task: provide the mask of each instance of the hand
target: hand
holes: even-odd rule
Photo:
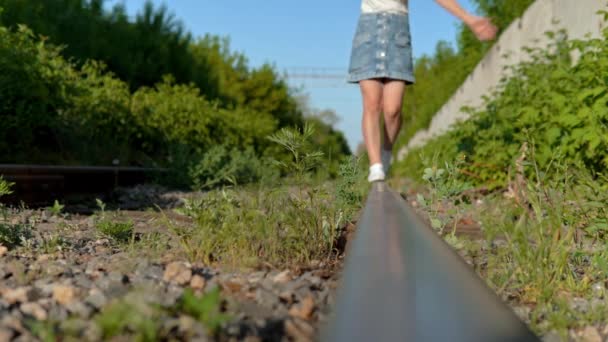
[[[494,39],[496,37],[497,29],[488,18],[472,16],[465,22],[471,30],[480,41],[486,41]]]

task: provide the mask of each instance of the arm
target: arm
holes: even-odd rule
[[[497,28],[493,25],[489,19],[475,16],[470,14],[461,7],[456,0],[434,0],[449,12],[464,22],[476,36],[479,40],[484,41],[491,40],[496,36]]]

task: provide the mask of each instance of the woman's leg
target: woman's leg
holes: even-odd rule
[[[383,85],[381,81],[372,79],[373,80],[363,80],[359,82],[362,95],[363,105],[363,112],[362,127],[363,135],[368,154],[370,165],[381,164],[380,147],[381,142],[380,137],[380,117],[382,109],[383,94]]]
[[[384,128],[383,126],[384,137],[383,148],[388,151],[392,151],[393,146],[396,140],[400,130],[402,121],[401,115],[403,98],[405,90],[405,81],[389,80],[384,84],[383,91],[383,106],[382,110],[384,114]]]

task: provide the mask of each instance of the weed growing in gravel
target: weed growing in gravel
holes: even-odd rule
[[[117,243],[124,244],[134,240],[134,225],[132,221],[122,222],[116,221],[117,217],[109,218],[106,214],[105,209],[106,205],[100,199],[96,199],[97,204],[100,209],[96,223],[96,228],[98,232],[102,234],[102,235],[111,239]]]
[[[131,340],[142,341],[154,341],[158,340],[158,320],[161,316],[162,312],[158,307],[147,302],[142,298],[135,296],[130,297],[128,295],[125,299],[115,301],[104,307],[100,313],[95,317],[95,321],[102,331],[103,340],[111,339],[115,337],[128,335]]]
[[[553,170],[540,169],[535,162],[533,149],[528,159],[518,162],[521,166],[510,182],[507,192],[486,197],[483,204],[474,211],[475,220],[480,222],[486,241],[479,271],[489,284],[504,298],[508,298],[518,305],[532,306],[530,317],[531,327],[540,334],[553,330],[565,333],[569,329],[582,327],[588,324],[599,324],[608,319],[605,280],[608,276],[608,254],[605,241],[608,231],[608,196],[604,190],[606,184],[602,175],[593,176],[579,167],[570,165],[557,159],[549,165]],[[436,213],[433,206],[440,205],[446,193],[436,171],[428,171],[427,181],[431,189],[426,208],[432,218]],[[471,253],[479,255],[480,246],[472,241],[457,247],[464,247]],[[459,212],[473,209],[467,202],[452,201],[452,205],[460,207]],[[585,303],[577,306],[577,302]]]
[[[42,242],[39,248],[43,253],[48,254],[58,251],[62,250],[69,245],[69,242],[60,235],[59,234],[55,234],[43,235],[42,233],[41,238]]]
[[[339,207],[344,209],[345,215],[345,220],[351,221],[355,213],[363,206],[365,194],[369,187],[365,178],[365,174],[362,169],[360,157],[352,156],[339,166],[339,175],[336,181],[336,201]]]
[[[342,199],[336,202],[336,191],[331,184],[315,184],[311,182],[313,170],[318,166],[320,153],[314,151],[309,140],[314,131],[311,126],[305,126],[304,130],[284,129],[270,138],[291,152],[292,162],[275,162],[295,178],[294,183],[276,186],[272,189],[262,188],[223,189],[207,192],[200,198],[187,202],[181,212],[193,218],[196,223],[192,228],[172,227],[172,231],[176,234],[187,257],[194,262],[231,264],[237,266],[249,266],[262,264],[281,265],[305,264],[315,260],[325,259],[335,255],[334,244],[341,230],[347,223],[346,218],[352,215],[358,194],[356,190],[348,189],[359,176],[352,165],[342,167],[347,176],[338,192]]]
[[[104,340],[120,337],[136,341],[154,341],[163,340],[170,332],[157,322],[168,320],[173,317],[181,317],[188,316],[201,323],[209,336],[213,336],[223,324],[229,320],[228,316],[221,311],[222,299],[218,288],[201,295],[195,295],[190,289],[186,289],[182,295],[174,305],[166,307],[151,302],[148,293],[137,291],[131,292],[121,299],[112,302],[106,306],[93,319],[100,329]],[[189,336],[184,336],[185,340],[189,340]]]
[[[9,248],[13,248],[25,244],[32,236],[32,234],[30,226],[23,224],[14,224],[0,223],[0,244]]]
[[[58,200],[55,200],[53,206],[48,208],[49,212],[53,215],[57,216],[61,215],[65,206],[59,203]]]
[[[0,197],[11,194],[12,192],[11,187],[15,184],[4,180],[2,176],[0,176]]]
[[[315,133],[314,126],[307,122],[302,130],[291,128],[284,128],[269,137],[270,140],[280,145],[288,151],[293,157],[291,161],[287,162],[275,160],[275,164],[283,168],[289,174],[294,175],[297,184],[304,184],[311,171],[318,167],[323,157],[323,153],[314,149],[311,139]]]
[[[459,174],[459,169],[464,162],[464,158],[459,158],[453,163],[445,163],[444,168],[439,168],[435,161],[431,162],[424,160],[425,169],[422,178],[427,184],[429,192],[428,198],[419,193],[417,196],[417,200],[420,205],[428,210],[430,219],[431,226],[442,234],[445,227],[451,220],[454,224],[452,231],[451,238],[455,238],[455,232],[456,224],[460,219],[467,200],[463,195],[464,191],[470,188],[469,184],[463,181]]]
[[[105,236],[110,238],[114,241],[121,244],[128,243],[134,236],[134,226],[132,222],[119,222],[111,221],[108,219],[103,219],[95,225],[98,231]]]
[[[59,337],[57,333],[57,322],[49,320],[43,321],[30,320],[26,321],[26,325],[35,337],[39,339],[44,342],[51,342],[58,341]]]
[[[224,323],[228,322],[230,318],[228,315],[221,312],[221,304],[222,300],[220,294],[220,289],[217,287],[212,290],[207,292],[201,296],[195,295],[191,289],[186,289],[176,306],[177,311],[191,316],[204,325],[208,330],[209,334],[214,335]]]

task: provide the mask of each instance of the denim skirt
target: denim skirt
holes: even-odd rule
[[[375,13],[362,13],[359,18],[355,35],[353,39],[350,60],[348,78],[348,83],[355,83],[367,79],[382,78],[402,80],[409,84],[414,83],[411,38],[409,26],[409,18],[407,14],[397,14],[382,12]]]

